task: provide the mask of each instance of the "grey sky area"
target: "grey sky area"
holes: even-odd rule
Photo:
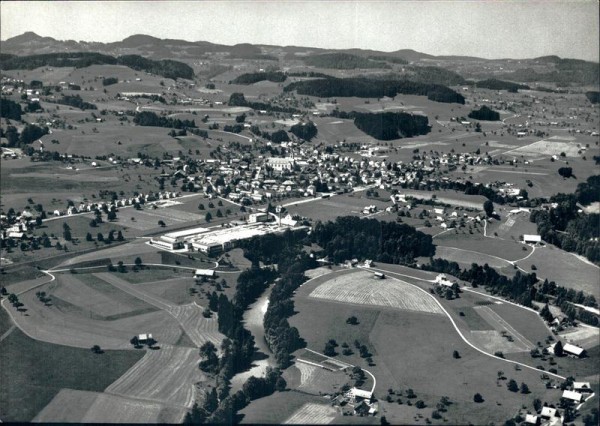
[[[489,58],[527,58],[550,55],[599,61],[599,8],[597,0],[555,1],[364,1],[234,1],[84,2],[1,2],[1,40],[29,31],[63,40],[67,39],[108,42],[117,41],[134,34],[146,34],[161,38],[175,38],[193,41],[207,41],[229,45],[246,42],[258,44],[291,45],[330,48],[359,48],[392,51],[406,48],[436,55],[465,55]]]

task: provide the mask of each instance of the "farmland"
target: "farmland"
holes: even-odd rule
[[[468,43],[457,51],[420,53],[398,32],[400,44],[380,53],[369,39],[351,49],[299,46],[290,38],[285,46],[251,44],[240,38],[222,45],[135,34],[117,42],[62,41],[28,32],[17,38],[3,32],[2,91],[0,194],[0,421],[55,423],[201,423],[300,424],[386,424],[457,424],[500,424],[540,410],[536,400],[569,413],[559,400],[567,377],[587,381],[598,391],[599,258],[596,216],[599,154],[598,62],[557,57],[566,51],[543,51],[523,37],[533,58],[487,59],[471,56]],[[554,342],[578,344],[588,352],[582,359],[547,352]],[[167,38],[183,28],[197,6],[188,4],[179,25],[165,25]],[[356,24],[385,29],[384,12],[372,23],[362,11]],[[40,13],[8,23],[30,29]],[[493,120],[480,120],[471,112],[491,108]],[[544,236],[539,244],[523,244],[524,234]],[[296,32],[288,15],[278,25]],[[307,34],[313,34],[314,19],[304,19]],[[130,21],[132,32],[141,14],[129,13]],[[581,414],[564,422],[584,424]],[[596,398],[579,412],[589,414]],[[344,4],[335,18],[344,23]],[[298,16],[311,17],[298,5]]]
[[[439,308],[428,296],[424,296],[422,291],[409,284],[396,279],[389,279],[379,280],[373,277],[372,273],[363,271],[350,274],[346,274],[332,278],[319,286],[308,296],[317,299],[323,299],[346,303],[361,304],[390,307],[405,310],[433,313],[442,313]]]
[[[143,357],[143,353],[134,351],[106,351],[102,354],[94,354],[88,348],[80,349],[66,346],[51,344],[31,339],[19,330],[15,330],[0,344],[0,355],[2,362],[0,373],[3,385],[0,394],[1,418],[5,421],[23,422],[32,420],[37,413],[63,388],[101,392]]]

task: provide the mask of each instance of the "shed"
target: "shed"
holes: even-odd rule
[[[525,423],[527,424],[538,425],[539,423],[539,417],[535,415],[529,414],[528,413],[525,417]]]
[[[592,392],[591,385],[590,387],[590,382],[574,382],[573,385],[574,390],[581,392]]]
[[[524,244],[525,243],[535,243],[533,244],[541,243],[541,236],[539,235],[525,234],[523,237]]]
[[[550,418],[557,417],[557,410],[556,408],[548,407],[543,407],[541,412],[540,416],[544,418]]]

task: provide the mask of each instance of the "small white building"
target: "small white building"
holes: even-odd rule
[[[590,382],[574,382],[573,385],[574,390],[580,392],[592,392],[591,385],[590,387]]]
[[[523,234],[523,242],[527,244],[538,244],[542,242],[541,237],[540,235],[529,234],[525,234],[524,236]]]
[[[196,269],[194,273],[194,278],[207,277],[211,277],[209,278],[215,277],[215,271],[210,269]]]
[[[251,223],[267,222],[269,217],[268,213],[264,213],[260,212],[261,213],[255,213],[249,214],[248,218],[248,222]]]
[[[583,395],[580,393],[574,391],[564,390],[563,395],[562,393],[562,398],[568,399],[578,403],[581,402]]]
[[[525,417],[525,422],[526,424],[537,425],[539,424],[539,417],[535,415],[529,414],[528,413]]]
[[[585,350],[582,348],[569,343],[565,343],[563,347],[563,352],[573,356],[580,357],[584,354]]]
[[[350,389],[350,396],[354,398],[359,398],[369,400],[372,398],[372,392],[364,390],[358,389],[354,387]]]

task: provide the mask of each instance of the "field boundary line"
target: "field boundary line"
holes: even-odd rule
[[[415,285],[409,283],[407,284],[412,285],[417,288],[429,297],[430,297],[436,302],[446,315],[455,329],[456,331],[465,343],[477,351],[489,357],[509,363],[521,366],[537,372],[541,371],[536,368],[520,362],[507,359],[496,356],[486,352],[481,349],[477,347],[467,340],[458,327],[453,319],[445,308],[441,304],[438,300],[426,291]],[[565,380],[566,378],[557,374],[548,372],[549,371],[543,371],[543,373]],[[386,271],[390,274],[394,274],[394,272]]]

